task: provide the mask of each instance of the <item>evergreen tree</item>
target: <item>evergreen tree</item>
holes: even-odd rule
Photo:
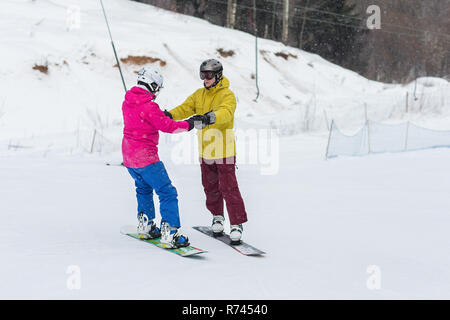
[[[307,40],[302,47],[305,50],[316,53],[329,60],[341,65],[347,60],[349,55],[357,55],[359,50],[357,39],[360,33],[365,32],[360,29],[361,25],[361,20],[355,19],[358,15],[353,12],[356,6],[349,4],[347,0],[317,0],[311,1],[311,7],[315,9],[306,11],[305,32]],[[298,17],[303,17],[305,9],[302,9]]]

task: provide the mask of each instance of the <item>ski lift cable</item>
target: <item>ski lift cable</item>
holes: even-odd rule
[[[294,17],[296,17],[310,21],[320,22],[333,25],[337,25],[344,26],[350,28],[362,30],[371,30],[366,27],[356,26],[349,24],[342,23],[338,22],[335,22],[319,19],[309,17],[305,17],[301,15],[294,14]],[[384,29],[378,29],[375,31],[391,34],[399,35],[416,38],[420,34],[414,34],[397,32],[393,31],[388,31]],[[275,12],[268,10],[260,8],[256,8],[257,11],[269,13],[278,16],[282,16],[282,14],[278,12]],[[210,0],[208,1],[222,4],[226,4],[228,3],[223,1],[217,0]],[[243,8],[248,9],[252,9],[254,8],[249,6],[237,4],[237,6]],[[443,36],[450,36],[446,34],[440,33],[434,33],[435,34]],[[415,30],[415,32],[427,32],[432,33],[432,32],[427,31]],[[450,41],[449,39],[445,41]]]

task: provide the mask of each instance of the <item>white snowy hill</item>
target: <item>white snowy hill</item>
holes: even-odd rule
[[[365,117],[364,104],[367,104],[369,118],[376,121],[404,119],[406,92],[409,91],[409,108],[412,113],[420,109],[422,121],[424,113],[436,117],[449,116],[449,111],[443,108],[449,101],[450,84],[446,80],[429,78],[419,79],[414,100],[414,83],[406,86],[385,84],[369,81],[355,73],[330,63],[319,57],[272,41],[259,39],[259,74],[260,98],[255,103],[256,92],[255,79],[255,41],[252,35],[212,25],[202,20],[161,10],[151,6],[124,0],[110,0],[105,3],[119,57],[127,62],[153,62],[160,66],[165,78],[165,88],[158,99],[162,106],[170,108],[182,102],[185,97],[201,85],[198,75],[199,63],[209,57],[220,58],[224,65],[225,72],[239,100],[237,118],[244,124],[289,128],[296,132],[307,130],[325,130],[333,118],[342,129],[362,126]],[[81,0],[5,0],[0,2],[0,41],[2,49],[0,53],[0,126],[2,133],[1,141],[17,140],[48,134],[73,133],[81,129],[107,129],[121,124],[120,104],[124,93],[115,61],[99,1]],[[80,8],[80,28],[69,30],[66,21],[70,18],[68,8]],[[123,63],[128,89],[134,84],[139,65]],[[447,120],[442,128],[450,128]]]
[[[0,232],[0,298],[288,299],[309,298],[450,298],[449,216],[448,177],[449,150],[435,150],[324,161],[327,127],[333,118],[341,129],[355,130],[364,124],[366,104],[368,117],[373,120],[394,122],[410,119],[421,125],[436,129],[450,129],[449,83],[444,79],[424,78],[407,85],[385,84],[368,80],[312,54],[271,41],[259,39],[259,77],[260,97],[256,102],[254,37],[248,34],[215,26],[203,21],[127,0],[104,0],[128,88],[133,86],[140,61],[158,64],[165,77],[165,87],[158,98],[159,105],[168,109],[180,103],[201,84],[198,74],[199,63],[209,57],[220,58],[238,99],[236,129],[277,128],[281,134],[273,160],[276,171],[264,176],[260,169],[268,164],[242,163],[237,173],[250,221],[244,228],[244,240],[267,252],[266,257],[248,258],[194,230],[192,226],[210,224],[210,217],[205,207],[199,167],[194,161],[185,164],[174,160],[173,150],[181,144],[167,135],[161,136],[160,155],[179,194],[183,230],[194,245],[210,251],[197,259],[186,259],[118,234],[121,225],[134,223],[136,205],[133,184],[126,170],[118,166],[106,167],[104,161],[120,162],[120,143],[122,126],[121,105],[124,93],[99,2],[90,0],[1,0],[0,5]],[[80,28],[69,30],[66,25],[67,11],[70,6],[80,7]],[[67,285],[73,270],[80,270],[81,288],[72,290]],[[89,154],[94,130],[97,134],[93,155]],[[183,144],[192,151],[191,160],[196,158],[196,146]],[[404,114],[407,91],[409,115]]]

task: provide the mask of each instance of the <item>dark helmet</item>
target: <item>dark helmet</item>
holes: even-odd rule
[[[201,79],[202,79],[206,78],[201,74],[203,73],[207,73],[209,72],[216,77],[216,81],[211,87],[215,86],[222,78],[223,71],[223,67],[221,63],[218,60],[214,59],[208,59],[203,62],[200,66],[200,75]]]
[[[208,59],[201,63],[200,70],[202,72],[206,71],[210,71],[218,73],[223,71],[223,67],[221,63],[218,60],[214,59]]]

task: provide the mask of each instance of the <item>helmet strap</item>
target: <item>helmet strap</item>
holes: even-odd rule
[[[152,85],[149,85],[149,84],[142,81],[138,81],[138,85],[142,85],[146,87],[147,89],[147,90],[156,95],[156,94],[159,90],[159,86],[157,85],[155,84],[157,83],[152,83]]]
[[[138,85],[142,85],[146,87],[148,91],[152,92],[153,91],[150,86],[150,85],[142,81],[138,81]]]

